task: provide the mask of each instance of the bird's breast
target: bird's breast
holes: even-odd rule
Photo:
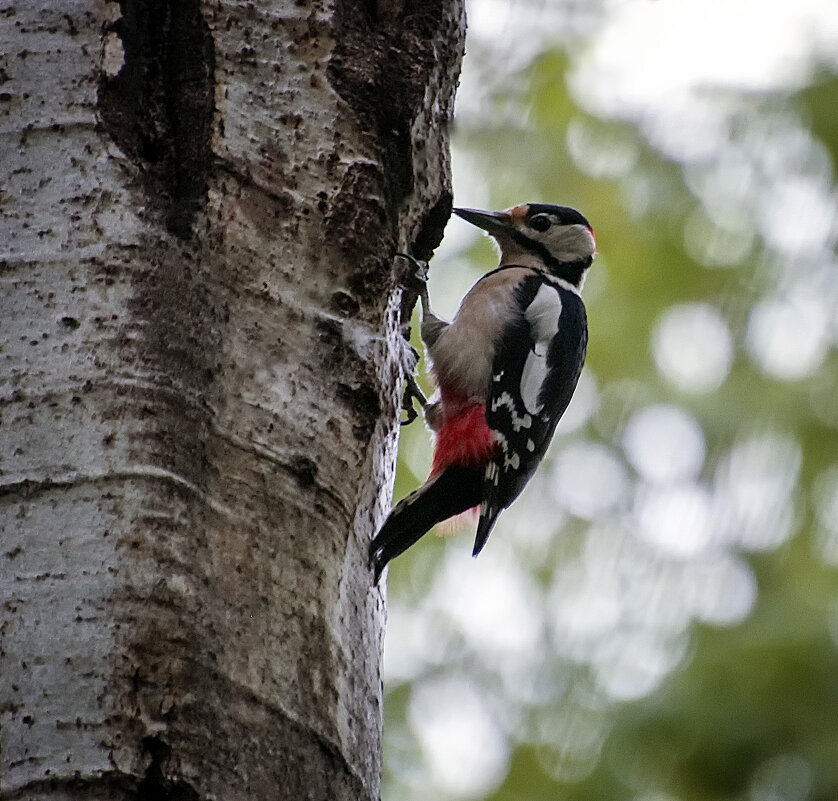
[[[469,398],[485,401],[489,391],[496,347],[508,322],[521,312],[516,307],[514,288],[533,271],[525,268],[510,267],[488,275],[479,281],[465,297],[452,323],[448,326],[429,350],[433,365],[433,370],[439,385]]]

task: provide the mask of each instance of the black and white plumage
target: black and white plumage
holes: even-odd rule
[[[501,511],[515,500],[531,478],[547,450],[557,424],[570,401],[583,366],[587,344],[587,319],[580,292],[597,249],[589,222],[574,209],[544,204],[525,204],[501,213],[455,208],[457,215],[491,234],[501,250],[500,266],[480,279],[464,299],[452,323],[443,322],[430,311],[426,286],[418,286],[423,307],[422,332],[439,392],[437,400],[425,406],[425,418],[436,435],[434,464],[428,481],[394,508],[369,549],[377,580],[388,561],[406,550],[436,523],[477,506],[480,513],[473,555],[481,551]]]
[[[515,500],[529,481],[547,450],[558,422],[569,404],[585,360],[588,334],[585,307],[577,293],[543,273],[526,276],[518,285],[515,292],[521,314],[507,324],[494,359],[492,381],[486,411],[488,427],[495,432],[501,447],[485,467],[482,485],[480,515],[473,553],[477,554],[482,549],[501,511]]]

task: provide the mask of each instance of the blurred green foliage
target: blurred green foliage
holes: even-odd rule
[[[533,487],[504,517],[480,561],[467,559],[468,544],[428,537],[389,568],[390,618],[385,657],[385,800],[484,798],[494,801],[599,801],[833,801],[838,798],[838,297],[837,220],[785,205],[772,206],[771,186],[812,185],[837,210],[833,168],[838,161],[838,77],[821,68],[801,90],[726,95],[730,123],[718,144],[719,162],[682,163],[653,143],[638,119],[594,115],[568,87],[574,58],[558,46],[486,94],[491,105],[458,121],[456,163],[480,177],[493,209],[531,200],[574,205],[594,223],[600,252],[585,292],[591,332],[588,366],[594,392],[579,426],[560,433]],[[718,315],[733,350],[716,386],[679,383],[655,345],[668,312],[697,305]],[[627,433],[641,411],[665,405],[698,422],[704,441],[699,470],[676,479],[656,479],[650,471],[656,452],[633,452]],[[561,460],[571,447],[601,447],[625,478],[613,504],[581,516],[561,501]],[[481,239],[432,263],[431,301],[472,282],[495,263],[490,244]],[[429,436],[418,424],[404,430],[396,497],[423,482],[430,461]],[[508,610],[510,618],[475,634],[481,605],[493,606],[493,590],[511,570]],[[703,186],[715,174],[719,206],[752,210],[730,238]],[[726,150],[753,166],[753,187],[724,186]],[[751,243],[732,263],[718,264],[718,253],[701,245],[716,235]],[[773,227],[809,225],[819,247],[784,245]],[[474,720],[473,754],[462,736],[437,750],[433,740],[465,718]],[[792,130],[801,151],[793,158],[769,132]],[[662,517],[648,530],[647,498],[664,498]],[[434,693],[450,685],[475,696],[457,716],[457,694]],[[683,359],[701,355],[701,329],[696,344],[684,339]],[[755,151],[750,135],[763,124],[769,133]],[[462,587],[480,574],[482,595]],[[678,543],[679,524],[697,540]],[[770,180],[766,179],[777,159],[788,162]],[[700,499],[698,517],[682,499]],[[494,548],[501,566],[487,569]],[[483,782],[468,771],[486,771]]]

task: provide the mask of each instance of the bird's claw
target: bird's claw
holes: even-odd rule
[[[418,413],[412,401],[417,400],[424,411],[427,404],[427,399],[419,387],[414,376],[410,375],[407,379],[402,402],[402,410],[407,414],[406,419],[401,422],[403,426],[408,425],[417,419]]]
[[[426,289],[429,273],[429,267],[428,262],[414,258],[414,257],[404,253],[397,253],[395,257],[406,261],[408,266],[403,271],[404,275],[402,281],[403,287],[407,289],[421,294]]]
[[[405,262],[402,270],[401,283],[406,290],[417,293],[422,300],[424,310],[428,309],[428,294],[427,285],[429,270],[428,263],[405,253],[396,253],[396,258]],[[418,413],[414,405],[414,400],[418,401],[424,412],[429,402],[419,387],[413,374],[412,374],[419,357],[418,352],[410,346],[413,358],[413,363],[409,371],[402,401],[402,410],[407,414],[401,425],[408,425],[417,419]]]

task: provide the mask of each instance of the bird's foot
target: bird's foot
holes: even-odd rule
[[[397,253],[396,258],[401,260],[405,263],[401,272],[401,285],[406,289],[421,295],[427,291],[426,287],[429,273],[429,267],[428,262],[414,258],[415,257],[402,253]]]
[[[402,410],[407,414],[406,418],[401,423],[402,426],[408,425],[417,419],[418,413],[414,405],[414,400],[418,401],[424,413],[428,403],[427,399],[419,387],[414,376],[410,375],[407,379],[402,402]]]

